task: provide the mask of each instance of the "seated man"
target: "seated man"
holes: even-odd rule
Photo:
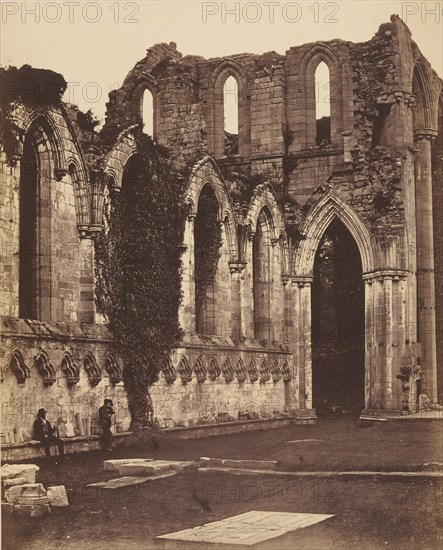
[[[45,450],[46,458],[50,458],[50,448],[52,442],[58,446],[60,458],[64,459],[64,446],[63,441],[54,434],[54,430],[50,423],[46,419],[46,412],[47,412],[44,408],[40,408],[37,414],[37,418],[34,423],[34,438],[42,442],[45,446]]]

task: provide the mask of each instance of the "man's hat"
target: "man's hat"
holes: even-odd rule
[[[104,403],[107,404],[113,404],[112,400],[110,399],[104,399]]]
[[[40,408],[38,411],[37,415],[38,414],[39,417],[42,414],[47,412],[44,408]]]

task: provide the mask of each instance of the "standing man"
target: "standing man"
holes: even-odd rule
[[[113,438],[111,430],[112,417],[115,413],[113,406],[113,403],[111,399],[105,399],[103,404],[99,409],[99,420],[102,430],[102,442],[103,450],[110,452],[113,452]]]
[[[47,412],[44,408],[40,408],[37,414],[37,418],[34,423],[34,438],[42,442],[45,446],[45,450],[46,458],[50,458],[50,449],[51,443],[56,444],[58,447],[60,459],[64,459],[64,444],[62,440],[54,434],[54,430],[55,431],[48,420],[46,420],[46,412]]]

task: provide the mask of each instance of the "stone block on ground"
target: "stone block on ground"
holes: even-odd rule
[[[49,503],[45,489],[41,483],[35,484],[27,484],[12,486],[5,491],[5,498],[8,503],[19,504],[47,504]]]
[[[47,488],[47,496],[49,500],[49,504],[54,507],[65,507],[69,505],[69,502],[64,484],[59,486],[52,486]]]
[[[0,470],[0,476],[2,480],[15,478],[24,477],[26,481],[26,483],[30,484],[35,483],[36,478],[36,474],[39,470],[38,466],[34,464],[4,464]]]

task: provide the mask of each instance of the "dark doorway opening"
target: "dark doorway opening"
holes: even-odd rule
[[[314,278],[312,292],[312,349],[313,371],[313,405],[319,414],[331,412],[347,412],[358,414],[364,409],[364,292],[360,254],[357,245],[349,232],[339,220],[335,219],[330,225],[321,240],[316,255],[314,265]]]

